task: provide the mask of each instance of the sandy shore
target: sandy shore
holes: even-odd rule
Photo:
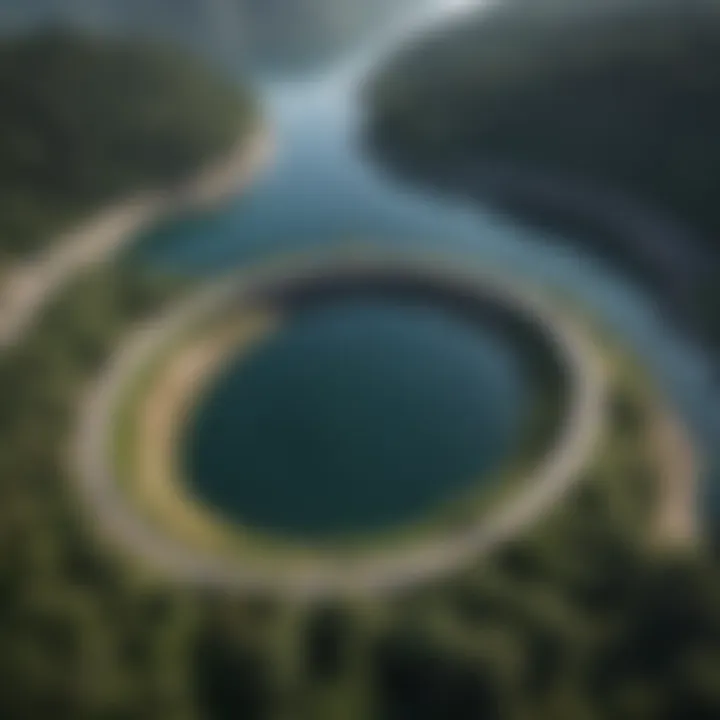
[[[258,128],[250,139],[245,137],[221,160],[202,168],[193,180],[170,190],[157,190],[141,192],[104,209],[75,228],[57,238],[35,259],[5,270],[0,288],[0,349],[12,347],[35,322],[48,302],[75,274],[89,267],[103,263],[134,240],[142,230],[165,218],[184,211],[208,207],[222,202],[242,191],[269,161],[273,147],[270,135],[265,128]]]
[[[222,521],[193,498],[186,496],[182,479],[184,472],[178,450],[182,433],[194,408],[208,386],[218,375],[229,358],[252,347],[275,328],[277,319],[272,313],[257,313],[238,321],[229,322],[212,329],[173,353],[140,403],[133,417],[136,454],[133,458],[133,477],[127,479],[132,486],[132,495],[145,512],[162,521],[168,532],[174,532],[206,549],[212,549],[227,542]]]

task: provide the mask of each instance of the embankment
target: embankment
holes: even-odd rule
[[[57,238],[48,249],[33,260],[5,271],[0,289],[0,350],[13,347],[41,314],[43,309],[68,281],[79,272],[107,261],[136,238],[141,231],[166,218],[181,212],[208,207],[221,202],[244,189],[269,161],[272,150],[272,140],[266,128],[258,128],[250,137],[244,136],[222,159],[203,168],[190,181],[172,189],[143,191],[102,210],[79,226]]]

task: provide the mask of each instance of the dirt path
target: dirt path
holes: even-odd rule
[[[135,416],[136,426],[134,446],[138,449],[133,467],[133,478],[125,479],[131,488],[130,492],[144,510],[164,523],[170,533],[177,531],[186,540],[190,539],[199,547],[212,547],[224,542],[222,522],[217,516],[203,508],[196,498],[189,497],[184,493],[183,469],[178,450],[181,446],[180,438],[186,423],[198,400],[228,360],[254,345],[273,329],[277,319],[271,314],[259,313],[243,320],[215,328],[173,355],[163,369],[139,406]]]
[[[74,275],[89,267],[103,263],[135,239],[142,230],[166,217],[181,211],[209,206],[222,201],[245,187],[267,162],[273,147],[266,130],[257,130],[253,139],[244,138],[219,162],[201,169],[194,180],[172,191],[149,191],[126,199],[100,212],[76,228],[58,237],[46,250],[33,260],[4,271],[0,294],[0,350],[14,346],[42,313],[43,309]]]
[[[341,261],[336,258],[294,267],[281,266],[258,281],[258,271],[248,270],[196,296],[151,327],[142,330],[123,345],[105,375],[92,387],[82,408],[74,448],[75,477],[79,494],[98,525],[97,530],[115,545],[123,548],[174,581],[239,591],[272,590],[296,597],[324,597],[347,593],[381,593],[394,591],[433,578],[445,577],[495,549],[549,512],[582,474],[581,470],[593,453],[604,430],[607,370],[592,340],[581,325],[560,314],[555,307],[533,293],[524,292],[511,283],[471,273],[461,280],[462,272],[456,267],[441,269],[434,263],[426,265],[383,257]],[[242,304],[242,293],[248,289],[252,298],[300,279],[305,282],[355,274],[361,268],[372,276],[401,278],[431,272],[439,283],[460,283],[466,293],[471,277],[484,301],[490,296],[528,316],[551,338],[568,383],[569,405],[556,443],[531,472],[515,496],[489,516],[446,537],[351,557],[341,552],[309,564],[286,561],[282,566],[249,562],[246,556],[231,557],[179,542],[138,512],[119,489],[108,441],[112,434],[114,408],[131,378],[183,327],[226,303]],[[207,349],[184,361],[166,380],[162,400],[153,401],[152,422],[167,423],[161,435],[164,442],[173,443],[172,427],[176,422],[181,385],[204,365],[211,365],[213,353]],[[155,465],[158,483],[150,492],[164,493],[173,479],[167,466]],[[158,444],[158,452],[167,456],[168,447]],[[150,463],[166,462],[159,458],[145,458]]]
[[[697,504],[699,479],[701,471],[695,449],[682,424],[671,412],[659,407],[653,419],[648,438],[651,457],[655,458],[655,464],[659,477],[658,497],[654,530],[655,540],[659,546],[671,548],[694,547],[697,543],[701,533]]]

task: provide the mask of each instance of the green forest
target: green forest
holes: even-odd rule
[[[647,429],[648,409],[626,377],[616,383],[609,407],[612,430],[599,460],[553,513],[488,559],[449,578],[384,599],[358,598],[312,605],[253,593],[239,595],[173,585],[102,542],[75,494],[68,450],[81,397],[130,329],[156,315],[187,292],[191,284],[120,266],[87,270],[57,296],[19,346],[0,353],[0,718],[4,720],[611,720],[716,720],[720,715],[720,570],[717,537],[690,548],[660,549],[650,533],[658,477],[638,450]],[[531,0],[508,0],[509,13],[458,28],[451,43],[441,35],[398,57],[368,91],[376,113],[376,141],[424,162],[428,169],[459,156],[502,157],[608,181],[673,211],[706,232],[713,253],[720,224],[711,185],[720,160],[719,62],[714,12],[660,13],[646,34],[627,21],[566,26],[540,12],[517,15]],[[61,230],[109,200],[147,186],[180,181],[206,160],[222,154],[257,116],[251,96],[175,51],[136,41],[82,38],[51,32],[0,42],[0,254],[16,258],[35,251]],[[86,3],[38,3],[30,11],[23,1],[3,4],[25,23]],[[155,1],[134,4],[148,12],[171,1]],[[179,17],[197,3],[172,1]],[[256,12],[286,12],[279,0]],[[659,129],[679,138],[670,148]]]
[[[596,180],[600,185],[618,188],[661,208],[670,208],[678,217],[702,229],[715,251],[720,230],[720,210],[714,201],[720,158],[720,50],[720,5],[702,0],[638,0],[606,6],[593,0],[578,6],[568,2],[513,0],[403,49],[379,75],[367,92],[373,108],[373,130],[379,142],[419,159],[449,163],[460,158],[500,158]]]
[[[367,139],[382,161],[402,173],[433,182],[454,169],[480,163],[504,164],[618,193],[645,208],[658,211],[685,225],[693,254],[706,253],[708,276],[700,281],[680,277],[680,284],[693,286],[684,301],[716,343],[720,337],[716,292],[720,250],[720,210],[716,200],[720,153],[720,4],[703,0],[632,0],[625,2],[554,0],[509,0],[415,42],[398,52],[366,87],[366,98],[371,107]],[[511,210],[539,213],[521,198]],[[619,251],[623,262],[633,262],[634,247]],[[678,279],[678,266],[660,281],[666,285]],[[578,218],[564,217],[571,232]],[[592,228],[586,228],[587,242],[592,243]],[[563,227],[563,217],[550,220]]]
[[[668,554],[657,550],[646,532],[656,486],[652,472],[635,453],[647,417],[631,393],[618,392],[612,406],[614,434],[607,441],[614,448],[552,516],[487,561],[452,578],[384,600],[357,600],[320,605],[294,604],[279,598],[184,589],[166,583],[99,543],[73,493],[67,451],[80,395],[128,326],[157,311],[185,289],[184,285],[106,268],[79,278],[57,301],[22,347],[0,358],[0,516],[0,717],[9,720],[206,719],[281,720],[531,720],[710,720],[720,715],[720,572],[711,546]]]
[[[72,223],[104,204],[141,189],[156,189],[186,178],[205,162],[217,158],[233,146],[254,121],[255,111],[251,96],[178,51],[135,41],[111,41],[57,32],[0,40],[0,255],[16,256],[32,253]]]

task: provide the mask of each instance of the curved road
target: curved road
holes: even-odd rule
[[[578,478],[603,430],[606,387],[604,368],[591,339],[578,324],[561,315],[540,296],[493,277],[428,258],[427,262],[403,259],[396,256],[339,258],[335,256],[315,261],[294,263],[291,267],[275,265],[227,279],[172,311],[160,322],[140,329],[133,335],[83,402],[74,448],[78,488],[98,529],[111,543],[138,556],[170,579],[199,586],[248,591],[271,591],[302,598],[317,598],[347,594],[388,592],[451,573],[491,551],[546,513]],[[532,320],[550,339],[567,376],[570,401],[557,443],[515,495],[488,518],[474,526],[458,530],[444,538],[351,560],[345,555],[326,555],[303,568],[291,563],[281,571],[200,551],[173,540],[140,516],[119,489],[113,469],[111,446],[113,410],[129,380],[168,340],[192,322],[235,300],[288,284],[356,276],[359,270],[372,278],[426,278],[467,293],[474,291]]]
[[[517,191],[536,202],[562,208],[571,207],[631,241],[635,240],[646,252],[661,247],[666,264],[702,273],[702,262],[695,256],[685,255],[681,265],[675,263],[678,247],[688,248],[688,231],[610,194],[597,194],[582,186],[566,187],[556,181],[509,167],[479,168],[464,189],[481,200],[489,194]],[[15,275],[15,302],[0,301],[0,351],[21,341],[44,307],[73,276],[86,266],[103,261],[132,234],[137,225],[148,221],[149,208],[141,203],[129,203],[129,217],[116,209],[97,218],[49,253],[46,260]],[[558,480],[553,484],[540,483],[510,508],[495,517],[491,523],[468,533],[451,547],[434,546],[404,555],[401,561],[391,558],[373,563],[371,571],[357,566],[343,586],[381,590],[452,570],[478,552],[513,534],[532,517],[548,508],[565,486]],[[137,538],[124,544],[147,556],[171,576],[196,582],[227,586],[267,586],[269,578],[249,571],[238,575],[237,570],[187,555],[185,550],[170,545],[151,528],[146,527],[125,508],[115,516],[110,507],[115,503],[123,509],[124,498],[115,497],[100,473],[96,482],[88,478],[86,465],[85,476],[80,483],[86,498],[97,496],[92,508],[103,520],[104,531],[116,538]],[[601,370],[586,339],[578,328],[564,327],[560,332],[567,337],[565,344],[577,361],[586,369],[574,412],[579,422],[570,423],[580,440],[573,443],[580,448],[593,434],[590,418],[599,413],[596,386],[602,383]],[[562,470],[579,458],[577,449],[571,456],[559,454],[552,465],[538,469],[539,477]],[[323,588],[339,591],[342,582],[307,576],[304,583],[316,593]],[[117,362],[131,364],[133,355],[142,343],[139,335],[121,355]],[[156,326],[145,331],[146,342],[151,345],[157,337]],[[297,578],[291,583],[296,592],[300,592],[304,582]],[[98,389],[93,402],[99,405],[106,390]],[[220,177],[228,178],[228,164],[224,162]],[[186,311],[190,316],[197,310],[194,301]],[[217,293],[233,290],[226,285],[215,289]],[[88,428],[88,438],[98,431]],[[235,173],[240,159],[235,157]],[[155,551],[144,553],[151,545]],[[565,436],[572,436],[570,427]]]
[[[271,149],[266,132],[260,129],[253,139],[244,138],[221,160],[201,170],[192,181],[171,191],[150,191],[138,194],[106,209],[71,231],[51,242],[49,249],[33,260],[11,270],[0,280],[0,351],[15,346],[33,326],[45,308],[72,279],[85,269],[102,264],[135,238],[145,228],[164,217],[195,208],[208,206],[238,192],[263,166]]]
[[[107,431],[103,419],[123,379],[165,338],[195,315],[238,292],[235,279],[184,306],[160,323],[139,330],[117,357],[108,374],[94,387],[83,403],[74,456],[78,469],[77,482],[94,520],[110,540],[146,558],[169,576],[183,581],[225,587],[271,587],[314,595],[351,591],[388,590],[451,571],[496,546],[548,510],[577,477],[577,472],[591,451],[602,426],[605,381],[603,369],[584,330],[559,316],[539,298],[526,297],[521,300],[554,335],[565,360],[574,396],[561,442],[528,481],[528,490],[482,525],[439,543],[348,567],[348,563],[313,573],[277,578],[259,570],[237,567],[225,561],[196,554],[176,545],[140,520],[118,492],[107,464]],[[150,206],[169,200],[167,196],[151,194],[99,216],[76,233],[61,239],[56,248],[32,265],[13,271],[0,288],[0,350],[17,345],[55,294],[84,267],[104,260],[156,214]],[[604,218],[644,248],[657,250],[657,238],[662,236],[669,262],[687,239],[687,233],[650,216],[623,201],[593,194],[582,199],[582,213]],[[478,188],[500,182],[517,187],[521,182],[514,170],[500,181],[501,168],[493,168],[475,178]],[[526,181],[527,194],[547,203],[546,181],[534,179]],[[577,207],[576,190],[555,185],[551,194]],[[228,166],[223,164],[221,176],[225,178]]]

